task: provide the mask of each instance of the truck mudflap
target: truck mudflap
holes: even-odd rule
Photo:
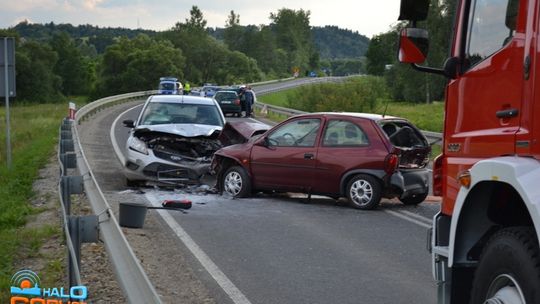
[[[437,284],[438,304],[450,304],[451,296],[451,292],[452,272],[448,265],[449,248],[448,245],[450,226],[450,217],[443,215],[439,211],[433,218],[432,228],[428,229],[427,248],[432,256],[432,274]]]

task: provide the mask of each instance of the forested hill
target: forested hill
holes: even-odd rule
[[[157,33],[151,30],[102,27],[90,25],[82,25],[74,26],[70,24],[58,24],[52,23],[41,24],[21,22],[13,28],[22,37],[40,40],[49,40],[55,33],[62,32],[67,32],[73,39],[88,38],[90,43],[94,45],[98,53],[103,53],[107,45],[114,43],[113,38],[123,36],[132,38],[142,33],[153,36]],[[327,26],[323,27],[312,27],[312,37],[322,59],[360,58],[364,56],[369,44],[369,38],[356,32],[350,30],[338,28],[337,26]],[[223,40],[223,28],[208,28],[207,32],[218,40]]]
[[[319,51],[320,58],[323,59],[358,58],[364,56],[368,48],[370,39],[365,36],[353,31],[339,28],[336,26],[327,26],[323,27],[312,27],[312,34],[315,44]]]

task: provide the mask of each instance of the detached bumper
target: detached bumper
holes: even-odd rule
[[[429,190],[429,171],[424,168],[422,169],[414,169],[400,170],[393,174],[390,178],[390,186],[396,189],[401,198],[405,198],[410,196],[427,193]]]

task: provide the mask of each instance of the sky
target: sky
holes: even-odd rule
[[[240,25],[246,25],[270,24],[269,13],[277,13],[279,9],[285,8],[299,10],[310,11],[310,25],[316,26],[334,25],[338,27],[355,31],[370,38],[374,35],[386,32],[396,21],[399,14],[399,0],[254,0],[171,0],[167,1],[151,0],[0,0],[0,28],[6,28],[14,26],[21,21],[27,20],[31,23],[70,23],[74,25],[89,24],[104,27],[116,27],[149,29],[159,31],[170,29],[177,22],[185,22],[193,5],[198,6],[207,22],[207,26],[214,27],[224,27],[231,10],[240,15]]]

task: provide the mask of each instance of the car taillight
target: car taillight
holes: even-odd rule
[[[389,175],[395,172],[398,166],[399,162],[399,158],[397,154],[388,154],[386,158],[385,157],[384,167],[384,171]]]
[[[433,164],[432,179],[433,177],[433,195],[436,196],[442,196],[443,192],[442,189],[443,179],[442,181],[443,176],[443,172],[442,168],[443,160],[442,154],[440,154],[434,159]]]
[[[234,102],[235,105],[240,105],[240,100],[238,99],[237,98]]]

